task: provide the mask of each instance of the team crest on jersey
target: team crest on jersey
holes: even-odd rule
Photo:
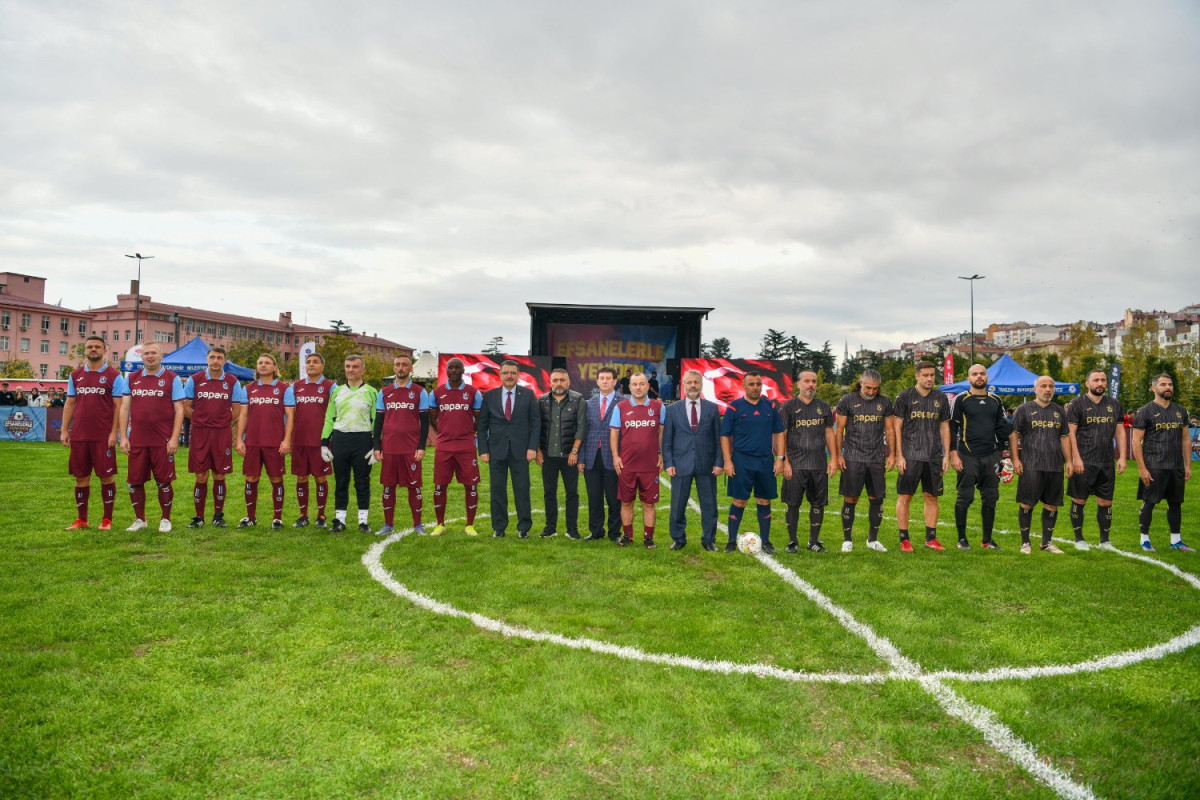
[[[273,394],[276,395],[280,394],[279,393],[279,388],[277,387],[276,386],[273,390]]]
[[[324,391],[324,387],[323,386],[319,386],[317,392],[318,390],[318,394],[323,394]]]
[[[224,389],[228,389],[228,385],[227,383],[223,381],[221,384],[223,390]]]
[[[1110,413],[1113,411],[1113,407],[1110,405],[1108,406],[1106,406],[1106,411]]]
[[[411,461],[409,465],[410,471],[415,471],[417,467],[416,463]]]
[[[464,391],[463,394],[463,399],[465,400],[469,400],[469,393]]]
[[[876,410],[877,412],[881,412],[882,408],[882,405],[881,404],[877,404],[876,406]]]
[[[225,452],[225,456],[226,454],[227,456],[231,455],[231,451],[228,447]]]
[[[107,377],[102,375],[99,378],[99,382],[102,386],[103,385],[107,382]]]
[[[158,381],[158,386],[160,387],[164,387],[165,385],[165,380],[161,378]]]

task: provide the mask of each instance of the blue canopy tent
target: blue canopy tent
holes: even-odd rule
[[[175,351],[163,357],[162,364],[184,378],[201,371],[207,368],[207,357],[209,345],[197,337]],[[240,380],[252,380],[255,375],[254,371],[228,361],[225,366],[225,370]],[[143,363],[138,360],[122,362],[121,371],[130,372],[143,368]]]
[[[988,368],[989,392],[999,395],[1034,395],[1034,384],[1038,376],[1013,360],[1009,355],[1005,354]],[[1078,384],[1055,381],[1055,395],[1079,395]],[[970,389],[969,381],[965,380],[941,386],[941,391],[950,394],[957,394]]]

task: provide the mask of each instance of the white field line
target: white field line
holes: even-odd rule
[[[994,712],[961,696],[938,678],[925,672],[918,663],[903,655],[895,645],[836,604],[812,585],[770,556],[760,553],[756,558],[780,577],[838,620],[848,631],[863,639],[899,678],[914,679],[935,699],[946,713],[969,724],[981,733],[989,744],[1031,775],[1034,779],[1068,800],[1092,800],[1096,797],[1088,786],[1074,781],[1069,774],[1040,757],[1035,748],[997,718]],[[689,507],[699,508],[689,496]],[[728,532],[728,527],[718,521],[718,527]]]
[[[411,532],[401,531],[377,542],[364,554],[362,561],[373,578],[393,593],[428,611],[445,616],[467,620],[478,627],[507,637],[554,644],[574,649],[615,656],[629,660],[729,675],[742,674],[793,682],[849,684],[880,683],[899,676],[887,673],[816,673],[791,670],[764,664],[746,664],[721,660],[710,660],[678,655],[649,653],[634,647],[618,645],[584,637],[569,637],[510,624],[480,614],[467,612],[409,589],[394,578],[382,565],[381,557],[387,547]]]

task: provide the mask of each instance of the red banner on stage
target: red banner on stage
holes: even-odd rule
[[[949,384],[954,382],[954,357],[952,352],[946,352],[943,370],[943,384]]]
[[[692,369],[698,370],[704,377],[702,396],[718,404],[723,412],[729,402],[743,396],[742,383],[744,374],[750,370],[757,370],[763,378],[763,394],[777,404],[793,397],[793,382],[791,374],[791,361],[686,358],[681,360],[681,375]]]
[[[464,380],[482,393],[500,386],[500,364],[506,360],[516,361],[520,368],[518,384],[532,389],[539,397],[549,391],[549,372],[551,368],[552,358],[544,356],[531,356],[441,353],[439,357],[438,376],[438,386],[447,383],[446,364],[453,358],[458,358],[464,362]]]

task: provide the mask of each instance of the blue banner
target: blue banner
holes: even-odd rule
[[[1114,362],[1111,368],[1109,376],[1109,388],[1108,392],[1111,399],[1117,399],[1120,385],[1122,370],[1121,366],[1119,362]]]
[[[22,407],[0,406],[0,440],[45,442],[46,418],[47,409],[43,407]]]

